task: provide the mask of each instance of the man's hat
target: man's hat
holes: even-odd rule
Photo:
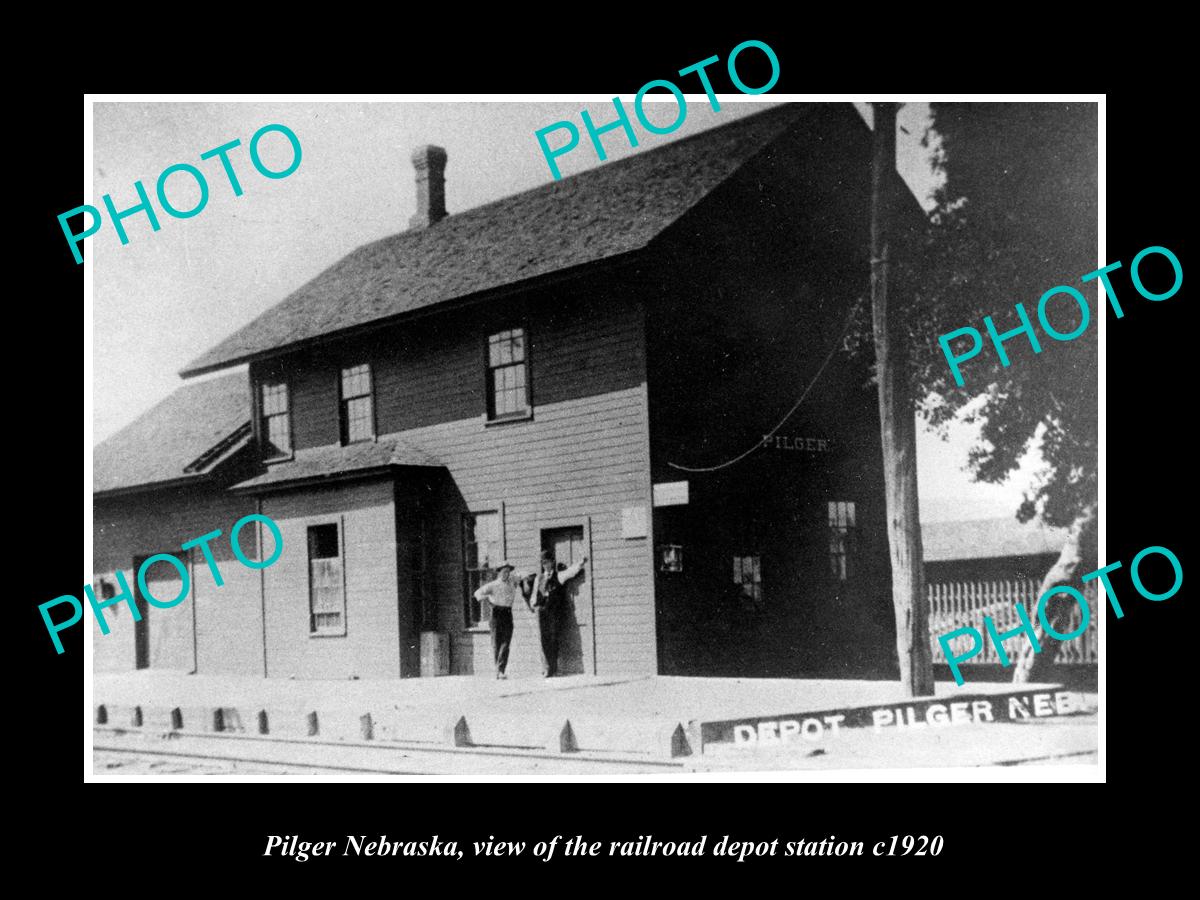
[[[516,567],[510,562],[507,560],[502,560],[496,567],[497,573],[506,568],[515,570]]]
[[[541,553],[541,562],[555,562],[555,557],[554,552],[551,550],[543,550]]]

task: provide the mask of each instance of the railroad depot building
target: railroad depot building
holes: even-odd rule
[[[113,596],[118,569],[133,586],[140,561],[159,552],[185,557],[192,573],[189,600],[165,611],[136,598],[143,618],[136,624],[123,603],[106,610],[113,633],[93,636],[97,670],[161,669],[288,678],[391,678],[448,673],[492,675],[487,607],[471,595],[503,557],[532,572],[542,548],[553,548],[561,565],[588,555],[585,576],[573,582],[560,671],[604,675],[887,675],[895,664],[877,400],[867,364],[837,352],[801,407],[769,441],[763,439],[800,396],[841,336],[856,300],[869,297],[870,130],[850,104],[788,104],[466,212],[445,215],[445,152],[425,146],[414,155],[418,212],[406,231],[359,248],[186,367],[184,378],[233,371],[185,385],[95,450],[94,576],[97,596]],[[263,571],[238,564],[228,543],[231,525],[253,511],[270,516],[284,535],[282,556]],[[510,672],[515,677],[540,673],[536,619],[518,605]],[[225,584],[217,588],[198,547],[187,557],[179,544],[217,528],[223,533],[212,545]],[[147,570],[150,594],[169,600],[179,592],[178,573],[166,563]],[[243,550],[271,554],[271,533],[244,529]],[[916,201],[905,192],[903,214],[920,217]]]

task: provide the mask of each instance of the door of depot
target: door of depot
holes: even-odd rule
[[[152,608],[143,594],[137,576],[147,556],[134,558],[133,587],[137,609],[141,618],[135,624],[135,668],[140,669],[150,668],[189,672],[195,670],[194,601],[190,596],[177,605],[166,608]],[[179,596],[184,585],[178,571],[170,562],[157,561],[145,572],[146,586],[149,592],[156,600],[168,602]],[[190,568],[191,561],[184,555]]]
[[[559,671],[565,675],[595,672],[595,650],[593,633],[591,572],[586,569],[567,584],[567,604],[561,625],[559,657]],[[553,552],[557,568],[561,570],[573,565],[588,553],[584,526],[568,526],[541,530],[541,549]]]

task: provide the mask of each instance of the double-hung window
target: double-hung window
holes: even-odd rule
[[[375,434],[371,370],[369,364],[364,364],[342,369],[340,383],[340,425],[341,443],[344,445],[373,438]]]
[[[838,501],[828,501],[829,554],[830,570],[834,578],[840,581],[846,581],[853,574],[853,558],[856,540],[856,514],[854,502]]]
[[[733,558],[733,580],[740,588],[743,597],[752,601],[757,605],[763,602],[761,564],[761,556],[757,555],[751,556],[737,556]]]
[[[488,338],[488,366],[487,370],[488,420],[497,420],[527,417],[530,411],[528,341],[524,328],[516,327],[491,334]]]
[[[286,381],[279,379],[266,381],[261,384],[261,433],[264,444],[264,459],[286,458],[292,454],[292,448],[289,405],[289,391]]]

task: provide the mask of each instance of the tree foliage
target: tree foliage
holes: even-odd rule
[[[956,416],[981,425],[980,440],[969,453],[969,468],[977,481],[1002,482],[1017,468],[1030,444],[1040,437],[1043,463],[1017,514],[1022,522],[1038,515],[1049,525],[1068,526],[1094,502],[1097,494],[1097,318],[1105,312],[1098,304],[1095,282],[1083,286],[1079,278],[1097,268],[1097,115],[1095,103],[933,103],[931,127],[924,140],[944,178],[928,228],[920,242],[906,247],[911,278],[914,394],[927,421],[941,429]],[[1038,301],[1045,292],[1061,284],[1075,287],[1088,299],[1091,320],[1083,334],[1068,343],[1052,340],[1037,323]],[[958,388],[936,337],[967,325],[983,333],[983,352],[961,366],[965,384]],[[1011,365],[1002,367],[983,326],[983,317],[990,314],[1000,334],[1021,325],[1014,308],[1021,301],[1033,324],[1043,352],[1035,355],[1025,334],[1005,341]],[[1073,332],[1080,322],[1080,309],[1065,295],[1049,302],[1046,316],[1058,332]]]

